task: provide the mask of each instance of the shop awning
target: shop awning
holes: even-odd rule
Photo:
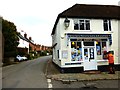
[[[68,33],[66,34],[68,38],[73,38],[77,37],[75,38],[79,37],[88,38],[86,37],[94,38],[98,37],[103,38],[108,38],[109,40],[109,45],[112,45],[112,35],[110,34],[76,34],[72,33]]]

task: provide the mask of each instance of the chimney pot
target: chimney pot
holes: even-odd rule
[[[27,38],[27,34],[25,32],[24,37]]]

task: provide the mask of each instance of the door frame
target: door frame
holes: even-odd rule
[[[96,56],[96,41],[94,41],[94,46],[84,46],[83,42],[85,41],[82,41],[82,53],[83,61],[83,65],[84,71],[93,70],[98,70]],[[90,54],[89,49],[92,48],[94,49],[94,59],[91,59],[90,61],[89,57],[90,59]],[[84,53],[84,49],[86,48],[88,50],[88,60],[85,60]]]

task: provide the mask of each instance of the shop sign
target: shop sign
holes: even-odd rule
[[[69,33],[67,34],[68,38],[74,38],[83,37],[81,38],[91,37],[89,38],[96,37],[104,37],[109,39],[109,45],[112,45],[112,35],[110,34],[71,34]],[[95,40],[93,39],[88,39],[91,40]],[[77,40],[78,39],[76,39],[76,40]]]

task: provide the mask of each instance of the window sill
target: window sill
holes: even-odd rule
[[[108,62],[107,58],[106,60],[97,60],[97,62]]]
[[[109,33],[113,33],[113,31],[103,31]]]
[[[78,32],[76,31],[87,32],[91,32],[91,30],[75,30],[76,29],[72,30],[75,31]]]
[[[74,31],[92,31],[90,30],[75,30],[74,28]]]

